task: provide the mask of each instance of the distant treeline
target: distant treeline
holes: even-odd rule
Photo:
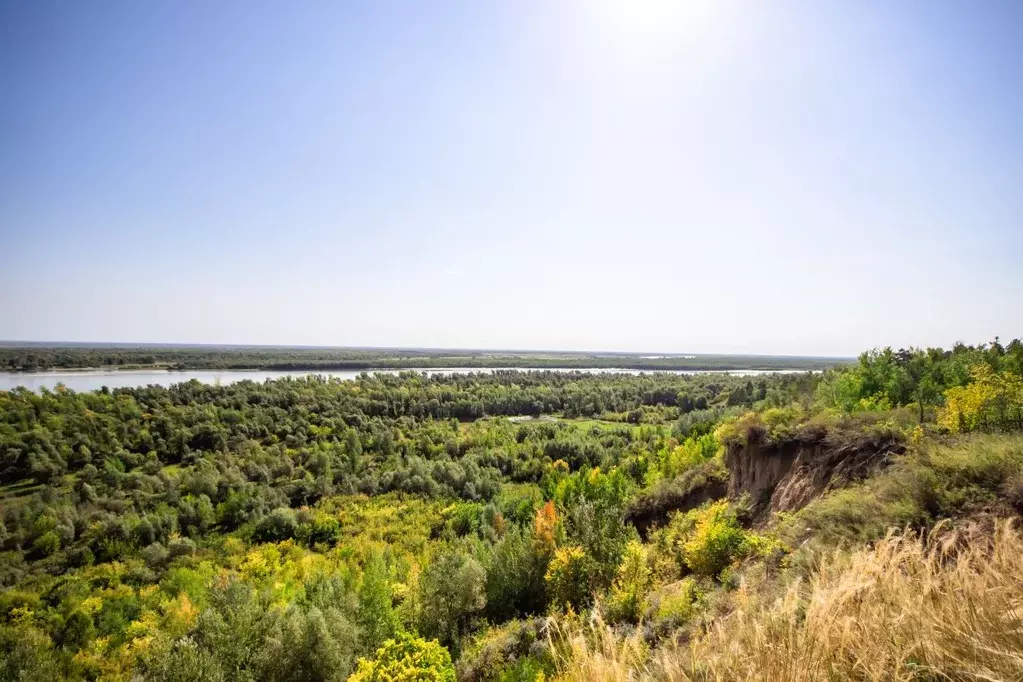
[[[843,363],[841,359],[767,356],[715,355],[648,357],[626,354],[598,354],[530,352],[451,351],[320,348],[190,346],[55,346],[27,345],[0,347],[0,368],[12,371],[34,371],[50,369],[155,367],[176,369],[349,370],[468,367],[479,368],[615,368],[661,370],[765,370],[778,369],[823,370]]]

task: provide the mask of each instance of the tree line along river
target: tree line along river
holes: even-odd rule
[[[0,372],[0,390],[11,390],[21,385],[36,392],[44,388],[52,390],[59,384],[77,392],[93,391],[106,387],[111,389],[152,385],[168,386],[193,380],[208,384],[229,384],[246,380],[260,382],[288,377],[296,378],[313,375],[318,375],[344,380],[352,380],[364,373],[394,374],[411,371],[432,374],[445,374],[488,373],[496,371],[535,371],[584,372],[600,374],[635,374],[661,372],[676,374],[718,373],[739,376],[755,376],[764,374],[791,373],[806,371],[793,369],[759,370],[705,370],[701,371],[665,370],[641,370],[621,368],[546,369],[520,368],[464,368],[422,369],[410,368],[406,369],[358,370],[292,370],[288,371],[256,370],[109,370],[92,369],[33,372]]]

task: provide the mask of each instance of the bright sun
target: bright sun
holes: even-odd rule
[[[657,51],[670,45],[698,41],[712,23],[711,18],[721,6],[718,0],[584,0],[584,5],[603,33],[624,48]]]

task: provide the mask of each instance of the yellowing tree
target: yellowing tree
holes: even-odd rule
[[[536,511],[534,525],[534,542],[539,553],[548,556],[553,554],[556,547],[557,535],[559,520],[553,501],[548,500],[545,505]]]
[[[554,604],[562,606],[570,605],[577,607],[585,605],[591,596],[591,576],[593,562],[581,546],[569,546],[558,548],[549,564],[545,579],[549,596]]]
[[[456,678],[449,652],[436,641],[426,641],[409,633],[400,633],[393,639],[388,639],[377,652],[374,660],[360,659],[356,672],[349,678],[349,682],[455,682]]]
[[[972,381],[965,386],[955,387],[946,391],[946,402],[938,417],[939,425],[953,433],[995,429],[1023,429],[1023,377],[1007,372],[997,373],[988,364],[976,364],[971,369]]]

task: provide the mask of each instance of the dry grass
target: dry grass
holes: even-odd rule
[[[551,641],[561,680],[568,682],[599,680],[758,680],[788,682],[832,680],[1023,680],[1023,534],[1008,521],[956,530],[940,525],[925,538],[912,533],[891,534],[870,549],[832,555],[806,580],[794,583],[778,598],[770,599],[746,585],[737,591],[733,611],[691,642],[651,652],[646,649],[638,635],[618,636],[597,618],[583,625],[554,627]]]
[[[646,667],[651,653],[638,633],[622,636],[608,625],[596,614],[583,623],[570,618],[566,620],[549,619],[548,627],[550,651],[558,672],[556,680],[566,682],[584,682],[592,680],[601,680],[623,682],[648,678]]]

